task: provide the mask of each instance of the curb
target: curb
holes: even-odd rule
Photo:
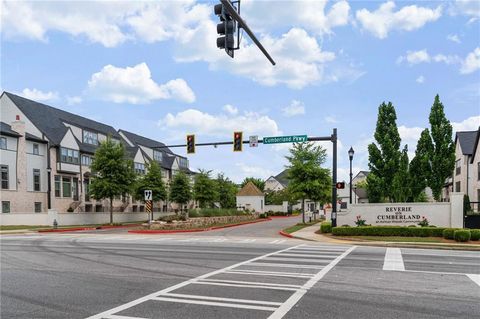
[[[124,228],[137,227],[143,225],[141,224],[129,224],[127,225],[107,225],[96,227],[96,229],[107,229]]]
[[[290,234],[285,232],[282,230],[278,232],[280,233],[279,234],[285,237],[291,238],[295,238],[294,236]]]
[[[216,226],[207,228],[191,229],[169,230],[129,230],[128,233],[145,234],[163,234],[168,233],[166,234],[177,233],[182,233],[199,232],[215,230],[220,229],[233,227],[262,222],[268,221],[272,220],[269,218],[265,218],[267,219],[264,219],[252,221],[241,223],[223,226]]]
[[[288,218],[297,217],[300,215],[291,215],[289,216],[268,216],[268,218],[274,218],[272,219],[279,218]]]

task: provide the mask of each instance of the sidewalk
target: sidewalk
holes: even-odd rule
[[[463,244],[441,243],[410,242],[395,242],[379,241],[346,239],[342,239],[342,237],[334,238],[320,234],[314,233],[320,229],[319,225],[312,225],[304,228],[291,234],[293,238],[332,244],[341,244],[356,245],[371,246],[388,247],[411,248],[438,249],[461,250],[465,250],[480,251],[480,244]]]

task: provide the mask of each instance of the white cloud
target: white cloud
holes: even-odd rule
[[[450,55],[438,54],[434,56],[433,57],[433,61],[438,62],[442,62],[448,65],[458,63],[460,62],[460,58],[456,55]]]
[[[410,142],[415,141],[415,145],[417,143],[416,142],[419,138],[424,128],[418,127],[409,127],[402,125],[398,127],[398,131],[402,140],[402,143],[405,144],[406,142]]]
[[[460,44],[461,42],[461,41],[458,35],[456,34],[449,34],[451,35],[447,35],[447,40]]]
[[[163,99],[174,99],[189,103],[195,102],[195,95],[184,79],[179,79],[171,80],[164,84],[158,84],[152,79],[150,70],[146,63],[141,63],[132,67],[121,68],[110,65],[104,66],[101,71],[94,73],[88,83],[88,88],[87,92],[95,97],[100,99],[117,103],[122,103],[141,104],[148,103],[154,100]]]
[[[284,107],[282,110],[283,115],[287,117],[292,117],[298,115],[304,115],[305,113],[305,106],[303,102],[296,100],[292,100],[289,106]]]
[[[421,84],[425,82],[425,77],[423,75],[419,76],[416,80],[416,82]]]
[[[475,72],[475,71],[480,69],[480,47],[477,47],[473,52],[469,53],[463,62],[462,61],[460,72],[463,74],[469,74]]]
[[[35,88],[32,89],[26,88],[23,91],[18,93],[20,95],[24,97],[35,101],[42,102],[53,101],[58,100],[59,97],[58,92],[51,92],[53,91],[44,92]]]
[[[82,97],[78,96],[66,96],[67,105],[70,106],[81,103],[83,101]]]
[[[177,47],[175,57],[177,61],[182,62],[204,61],[209,63],[211,69],[224,69],[240,76],[246,77],[267,86],[274,86],[280,84],[284,84],[291,88],[300,89],[312,83],[322,81],[326,82],[333,80],[325,70],[326,65],[335,59],[335,53],[322,50],[316,38],[308,35],[305,30],[294,27],[277,39],[267,35],[260,38],[261,42],[278,64],[273,67],[255,45],[248,43],[245,38],[241,45],[241,50],[235,52],[235,59],[228,58],[225,53],[213,46],[205,46],[205,43],[215,43],[216,35],[216,25],[212,22],[207,22],[191,33],[184,36],[184,46]]]
[[[225,106],[224,104],[223,110],[229,114],[232,115],[237,115],[238,113],[238,108],[232,105],[228,104],[226,104]]]
[[[325,118],[325,122],[333,124],[338,123],[338,120],[333,116],[326,116]]]
[[[397,59],[397,63],[402,63],[403,61],[407,61],[410,65],[427,62],[430,62],[431,58],[426,49],[422,49],[424,50],[414,51],[407,51],[406,55],[405,56],[401,56]]]
[[[241,115],[223,114],[211,114],[195,109],[189,109],[175,114],[168,113],[163,119],[159,121],[159,126],[170,131],[181,133],[189,132],[201,135],[210,136],[231,138],[234,131],[243,131],[244,136],[254,135],[263,136],[279,135],[281,133],[276,122],[268,116],[253,112],[245,112]]]
[[[371,12],[367,9],[363,9],[356,11],[356,17],[364,29],[368,31],[378,38],[383,39],[387,37],[389,32],[393,30],[412,31],[423,27],[426,23],[435,21],[442,15],[442,7],[440,6],[434,9],[424,7],[420,7],[416,5],[404,6],[399,11],[394,11],[396,7],[395,3],[391,0],[380,5],[380,7],[376,10]]]
[[[480,126],[480,116],[472,116],[460,122],[451,122],[451,124],[453,128],[454,134],[455,132],[464,131],[469,131],[478,130]]]
[[[308,30],[318,35],[331,34],[333,28],[348,25],[350,18],[350,7],[347,1],[343,1],[330,2],[333,4],[328,8],[328,0],[306,1],[283,1],[277,5],[272,5],[272,3],[267,1],[255,1],[247,0],[242,2],[241,10],[243,15],[248,18],[249,25],[256,31],[263,31],[267,28],[272,28],[290,26],[294,26]]]
[[[276,174],[276,173],[269,169],[264,166],[257,166],[251,165],[251,163],[245,164],[247,163],[236,163],[235,166],[240,172],[239,171],[240,174],[237,173],[237,175],[235,179],[240,181],[247,177],[254,177],[263,179],[267,179],[269,177]]]
[[[471,17],[470,23],[480,18],[480,2],[477,0],[455,0],[455,2],[451,5],[450,12],[451,15],[464,15],[470,17]]]

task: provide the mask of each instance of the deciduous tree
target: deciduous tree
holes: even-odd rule
[[[198,201],[200,208],[204,208],[211,207],[218,196],[216,192],[217,188],[215,187],[215,183],[210,177],[210,171],[200,170],[198,174],[196,174],[194,180],[193,195],[195,200]]]
[[[190,182],[187,176],[184,172],[180,171],[174,175],[173,179],[170,185],[169,200],[173,202],[181,205],[181,210],[183,210],[183,205],[187,204],[191,200],[192,196]]]
[[[167,191],[162,177],[160,165],[156,161],[152,161],[147,164],[147,173],[144,175],[137,176],[137,180],[134,184],[133,196],[136,200],[140,200],[144,201],[144,190],[152,190],[153,201],[162,201],[166,200],[167,196]]]

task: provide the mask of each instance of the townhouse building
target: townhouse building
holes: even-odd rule
[[[135,171],[140,174],[145,174],[148,161],[157,159],[153,149],[143,145],[140,141],[146,140],[153,141],[127,132],[122,134],[111,126],[6,92],[0,96],[1,116],[0,136],[1,190],[1,213],[18,212],[46,212],[50,210],[61,212],[101,212],[109,206],[108,201],[97,201],[89,196],[89,187],[92,177],[90,167],[95,151],[101,142],[109,137],[115,142],[125,144],[127,153],[135,163]],[[186,158],[178,156],[169,150],[164,150],[169,155],[160,161],[167,182],[173,176],[172,171],[183,170],[190,172]],[[135,202],[127,196],[114,200],[114,211],[121,212],[144,211],[143,204]],[[158,204],[157,208],[162,209],[164,204]],[[157,145],[165,145],[156,141]]]
[[[468,195],[471,201],[476,202],[480,202],[480,179],[479,168],[480,164],[479,145],[478,147],[479,141],[480,127],[478,130],[470,131],[457,132],[455,138],[455,167],[452,173],[452,177],[447,184],[444,190],[443,196],[448,200],[450,192],[462,192]],[[478,205],[476,209],[478,211]]]

